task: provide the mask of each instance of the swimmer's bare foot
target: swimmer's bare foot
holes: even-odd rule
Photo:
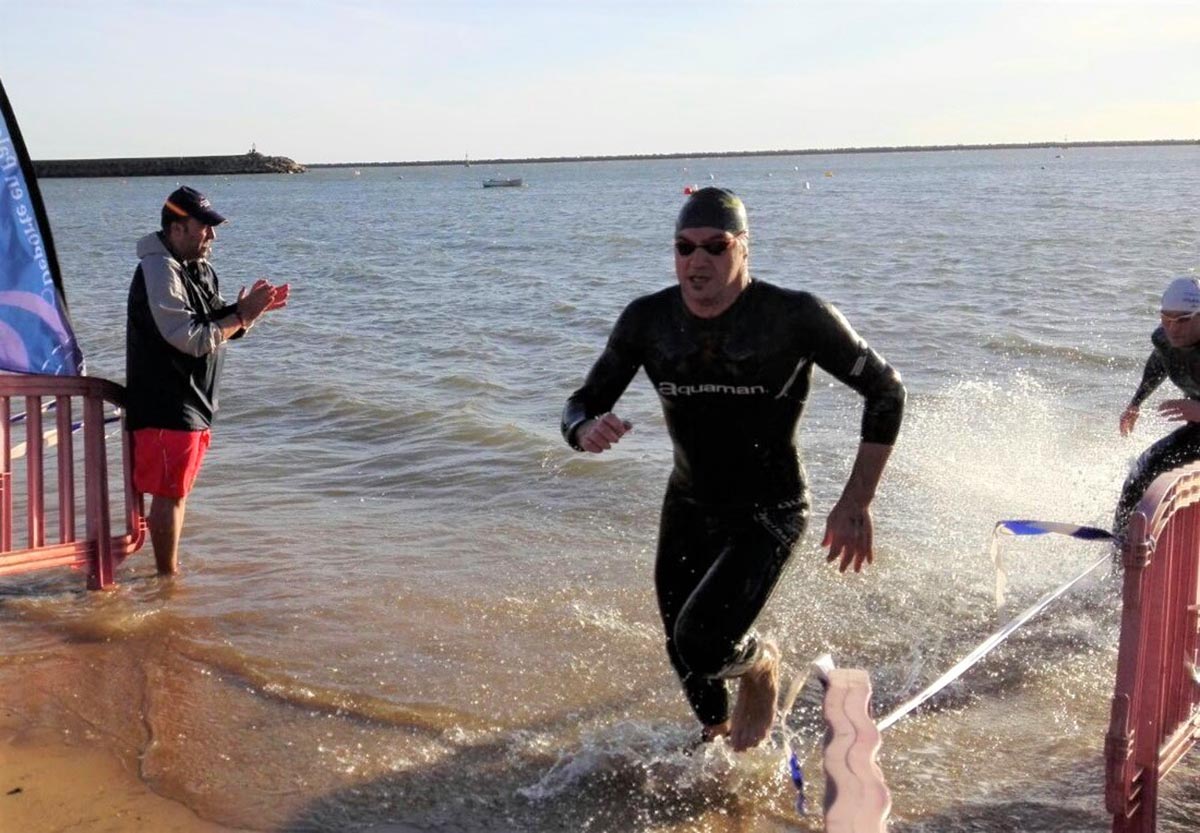
[[[729,720],[720,724],[708,725],[702,725],[700,734],[686,744],[682,751],[685,755],[691,755],[704,746],[714,741],[717,737],[729,735]]]
[[[774,719],[778,692],[779,650],[773,642],[764,641],[760,659],[741,677],[737,699],[731,719],[730,741],[733,749],[739,752],[755,747],[767,737]]]

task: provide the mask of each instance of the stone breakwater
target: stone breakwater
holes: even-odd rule
[[[286,157],[264,155],[253,151],[242,155],[90,159],[44,160],[33,162],[36,174],[40,178],[63,177],[113,177],[219,175],[280,173],[303,173],[307,168]]]

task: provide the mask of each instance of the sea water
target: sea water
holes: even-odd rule
[[[860,400],[819,371],[799,437],[815,498],[812,529],[761,621],[795,669],[827,651],[839,665],[870,670],[878,715],[916,693],[1012,615],[1092,562],[1097,545],[1058,540],[1008,541],[1009,607],[996,610],[987,540],[996,519],[1027,517],[1106,525],[1130,460],[1168,428],[1148,407],[1132,438],[1118,437],[1117,418],[1138,383],[1163,286],[1200,265],[1200,147],[1182,146],[789,156],[480,166],[334,168],[297,176],[189,178],[225,215],[213,258],[228,298],[259,277],[292,283],[291,301],[229,350],[213,447],[189,504],[178,579],[156,580],[148,547],[120,568],[116,593],[87,594],[71,570],[0,581],[0,676],[6,707],[76,743],[111,747],[155,790],[226,826],[258,830],[818,831],[820,816],[797,817],[779,739],[740,757],[717,745],[684,755],[696,728],[666,660],[651,587],[657,515],[672,455],[654,392],[640,374],[616,408],[636,428],[603,457],[573,453],[558,436],[558,415],[627,301],[673,282],[672,224],[687,185],[732,187],[748,203],[753,277],[825,297],[902,373],[909,390],[907,418],[875,504],[877,559],[865,575],[838,575],[818,548],[825,517],[846,478],[858,438]],[[892,793],[894,831],[1104,831],[1103,761],[1119,619],[1113,583],[1098,576],[1064,597],[931,702],[884,733],[880,761]],[[72,316],[92,374],[123,381],[124,305],[138,237],[153,229],[173,178],[43,181]],[[1200,804],[1195,753],[1165,783],[1160,831],[1193,830]],[[818,693],[808,689],[786,724],[820,806]],[[492,175],[524,177],[525,188],[482,189]]]

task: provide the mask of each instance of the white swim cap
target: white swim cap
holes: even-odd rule
[[[1166,289],[1162,297],[1161,309],[1165,311],[1180,312],[1195,312],[1200,310],[1200,278],[1185,276],[1173,279]]]

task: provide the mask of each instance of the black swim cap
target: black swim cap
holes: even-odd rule
[[[676,224],[676,232],[689,228],[706,227],[714,227],[736,234],[748,230],[748,222],[744,204],[733,192],[726,189],[714,187],[706,187],[695,192],[689,197],[680,211]]]

